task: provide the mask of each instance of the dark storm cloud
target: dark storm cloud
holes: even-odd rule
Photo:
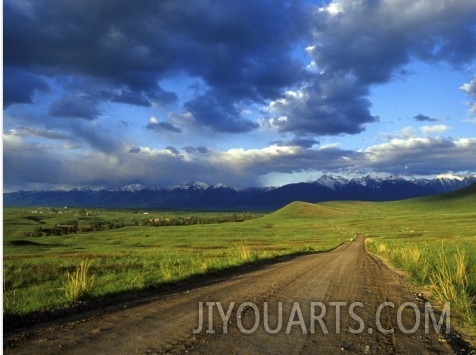
[[[330,5],[315,12],[311,30],[313,44],[306,49],[313,62],[313,70],[315,74],[309,85],[303,87],[297,96],[289,97],[275,103],[272,108],[275,115],[272,123],[282,131],[309,132],[325,135],[344,133],[354,134],[362,131],[366,124],[378,120],[370,113],[371,103],[367,98],[372,85],[388,82],[396,75],[405,72],[405,66],[414,58],[429,62],[444,61],[458,67],[476,58],[476,2],[451,0],[443,1],[417,0],[373,1],[336,0]]]
[[[196,123],[200,126],[204,126],[211,127],[217,131],[221,132],[236,133],[246,132],[258,128],[258,124],[249,120],[243,119],[237,109],[234,102],[228,98],[222,98],[223,96],[218,93],[208,92],[206,94],[198,96],[194,99],[186,103],[185,107],[192,115]]]
[[[25,103],[29,104],[33,103],[33,96],[36,91],[43,92],[49,91],[49,87],[45,81],[39,77],[26,71],[16,68],[5,68],[3,72],[3,84],[4,92],[3,97],[4,107],[6,108],[13,104]]]
[[[3,180],[4,178],[4,187],[5,191],[28,188],[37,184],[55,184],[60,182],[65,178],[64,174],[65,170],[61,161],[58,161],[58,156],[41,145],[35,144],[27,144],[15,145],[11,144],[6,140],[4,146],[8,154],[5,154],[3,159],[4,169]]]
[[[110,134],[108,134],[106,129],[98,125],[91,124],[90,122],[84,121],[79,122],[73,122],[70,127],[71,131],[74,132],[76,140],[84,142],[95,151],[102,153],[110,154],[114,154],[122,150],[122,143],[115,137]]]
[[[191,146],[187,146],[182,148],[184,151],[190,154],[205,154],[209,151],[207,147],[201,146],[195,147]]]
[[[116,95],[111,95],[111,101],[118,103],[124,103],[133,105],[138,106],[149,107],[151,106],[150,101],[150,100],[147,96],[142,93],[137,93],[130,90],[122,90]],[[105,94],[108,95],[109,93]]]
[[[129,89],[120,90],[119,92],[115,93],[113,91],[109,92],[104,92],[104,95],[110,96],[111,101],[119,103],[124,103],[138,106],[149,107],[151,106],[151,102],[155,101],[160,103],[167,104],[174,103],[177,99],[177,95],[173,93],[165,91],[160,88],[148,93],[143,91],[139,92],[133,91]]]
[[[371,115],[370,110],[371,102],[364,97],[369,93],[366,86],[361,85],[351,77],[337,77],[326,75],[321,75],[314,84],[297,92],[287,94],[284,99],[274,101],[269,109],[279,118],[273,120],[273,125],[283,132],[289,131],[303,135],[310,133],[321,135],[337,135],[341,133],[356,134],[363,131],[365,123],[377,121],[378,117]]]
[[[425,122],[435,122],[439,121],[439,119],[434,117],[429,116],[421,114],[417,114],[419,115],[414,116],[414,118],[416,121]]]
[[[168,146],[164,149],[167,151],[174,155],[175,155],[179,156],[180,154],[180,150],[175,147],[171,146]]]
[[[162,105],[166,105],[175,103],[177,99],[177,94],[167,91],[158,85],[154,89],[148,90],[133,90],[119,83],[111,82],[104,78],[87,76],[75,76],[73,77],[59,77],[59,81],[63,86],[64,90],[71,93],[69,96],[77,96],[81,98],[100,103],[104,101],[108,101],[145,107],[150,107],[154,102]]]
[[[49,112],[51,116],[56,117],[82,118],[88,120],[94,120],[102,113],[97,107],[97,103],[96,99],[90,97],[84,96],[68,96],[54,102],[51,106]]]
[[[434,60],[443,61],[456,65],[467,63],[475,58],[476,50],[475,24],[476,16],[476,2],[451,0],[445,1],[419,0],[413,1],[402,0],[390,1],[362,1],[342,0],[334,2],[340,4],[338,14],[327,11],[322,11],[316,14],[314,34],[316,43],[311,55],[322,69],[336,73],[349,73],[354,75],[363,83],[369,84],[387,82],[397,69],[409,61],[412,56],[428,61]]]
[[[296,146],[304,148],[310,148],[314,145],[319,143],[320,142],[314,139],[315,138],[295,137],[295,138],[289,141],[275,141],[270,143],[279,146]]]
[[[65,76],[99,78],[116,87],[124,88],[114,97],[109,91],[108,100],[142,106],[150,106],[153,101],[175,101],[175,95],[163,91],[158,84],[159,80],[181,73],[201,77],[211,90],[224,93],[225,101],[243,102],[247,100],[261,101],[278,95],[283,87],[291,86],[303,78],[301,64],[291,58],[290,51],[305,31],[307,14],[301,1],[274,2],[250,0],[240,1],[202,1],[198,2],[152,1],[131,2],[122,0],[66,2],[58,0],[29,1],[17,2],[5,1],[4,45],[5,67],[31,68],[34,73],[52,76]],[[220,131],[232,132],[235,128],[239,133],[257,127],[249,122],[239,120],[230,111],[231,103],[219,101],[223,116],[212,116],[205,118],[206,108],[197,108],[198,122],[206,121],[207,125]],[[23,97],[31,97],[32,87],[24,87]],[[53,115],[59,111],[64,117],[63,107],[52,107]],[[196,100],[191,100],[189,107],[197,107]],[[93,116],[93,112],[84,112],[81,116]]]
[[[364,151],[353,151],[332,147],[316,147],[319,135],[357,134],[379,118],[372,114],[371,91],[376,85],[388,82],[408,71],[407,65],[415,59],[431,63],[443,61],[460,68],[476,58],[476,2],[461,0],[335,0],[319,10],[314,1],[228,0],[177,1],[173,0],[89,0],[75,1],[53,0],[4,0],[4,99],[7,121],[4,150],[5,184],[19,186],[21,182],[81,185],[117,185],[138,182],[164,185],[182,182],[184,175],[208,182],[224,182],[230,185],[254,185],[260,177],[271,172],[290,173],[304,169],[365,171],[425,174],[451,170],[470,170],[474,165],[475,140],[421,139],[410,137],[371,147]],[[258,112],[261,127],[274,129],[293,139],[280,141],[260,149],[231,148],[226,152],[203,146],[161,149],[127,135],[127,144],[121,135],[138,127],[127,120],[130,130],[108,131],[129,118],[119,117],[116,124],[107,121],[118,112],[107,112],[110,102],[157,109],[156,116],[146,128],[164,134],[181,132],[190,129],[195,133],[246,133],[257,129]],[[472,99],[476,96],[475,77],[460,88]],[[23,110],[12,105],[36,103],[49,89],[51,94],[41,105],[31,105]],[[185,94],[176,88],[190,84],[196,87]],[[420,114],[413,118],[418,121],[431,121],[432,117]],[[46,111],[43,105],[53,99],[53,103]],[[57,149],[62,143],[72,151]],[[177,79],[185,78],[191,82],[177,83]],[[196,144],[201,137],[194,137],[190,144]]]
[[[129,153],[133,153],[136,154],[141,153],[141,148],[139,147],[131,147],[129,151]]]
[[[243,107],[254,103],[265,104],[283,97],[283,91],[300,87],[305,97],[298,101],[289,99],[275,110],[276,117],[287,116],[287,122],[280,121],[277,129],[302,134],[334,135],[343,133],[356,134],[377,119],[371,112],[371,104],[368,99],[370,86],[391,80],[413,58],[429,61],[445,61],[458,67],[474,59],[476,52],[476,3],[471,1],[435,1],[424,0],[368,1],[336,0],[329,7],[319,9],[302,1],[272,1],[263,0],[186,2],[167,0],[162,1],[88,0],[71,3],[59,0],[21,1],[6,0],[4,4],[4,62],[7,70],[23,70],[23,84],[15,84],[7,79],[5,89],[7,106],[18,102],[30,102],[34,91],[46,89],[37,75],[52,77],[65,76],[102,80],[104,87],[97,99],[148,107],[155,102],[172,103],[177,101],[177,94],[161,89],[159,81],[180,74],[202,78],[207,90],[186,102],[184,108],[192,113],[197,124],[222,132],[246,132],[258,128],[256,123],[241,116]],[[295,51],[308,45],[307,53],[314,64],[314,71],[305,69],[306,64],[296,59]],[[83,118],[92,119],[98,114],[94,107],[85,108],[84,101],[80,107],[72,106]],[[66,105],[57,102],[51,112],[65,116]],[[86,81],[93,91],[93,81]]]
[[[151,122],[145,127],[149,130],[155,131],[158,132],[164,132],[164,131],[176,133],[181,133],[182,131],[181,129],[168,122],[157,122],[153,121],[155,122]]]

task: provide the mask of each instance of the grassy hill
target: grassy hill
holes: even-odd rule
[[[455,191],[444,194],[429,197],[422,199],[426,202],[430,203],[435,202],[435,203],[442,202],[452,202],[460,204],[476,204],[476,183],[469,186]]]
[[[284,218],[292,219],[311,218],[332,218],[344,215],[349,213],[351,211],[345,211],[339,208],[331,206],[327,206],[324,204],[315,204],[304,202],[299,201],[295,201],[276,211],[264,217],[264,219],[273,219],[278,220]]]

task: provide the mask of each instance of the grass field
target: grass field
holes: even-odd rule
[[[331,249],[349,237],[325,222],[325,216],[316,219],[314,214],[300,216],[298,202],[295,207],[291,206],[286,210],[295,218],[285,218],[280,211],[258,218],[237,222],[168,226],[152,226],[145,224],[146,220],[157,218],[174,218],[178,213],[151,212],[131,211],[91,210],[87,216],[79,217],[79,210],[51,209],[37,209],[5,208],[4,213],[4,313],[9,314],[22,314],[67,305],[79,299],[70,297],[71,280],[81,263],[88,259],[88,276],[95,279],[82,294],[82,298],[97,298],[182,280],[194,275],[202,274],[255,261],[298,252],[325,250]],[[107,221],[125,223],[124,227],[88,232],[79,232],[70,234],[32,237],[31,232],[40,228],[44,230],[59,224],[70,224],[76,218],[84,225]],[[200,216],[208,221],[225,219],[232,214],[218,213],[179,213],[184,218]],[[259,217],[263,214],[254,215],[250,217]]]
[[[360,234],[366,235],[368,250],[380,256],[399,269],[407,272],[411,281],[422,287],[435,302],[452,301],[452,309],[461,323],[473,328],[476,323],[475,309],[476,281],[476,194],[474,188],[447,196],[391,202],[331,202],[314,205],[300,202],[293,203],[280,210],[269,214],[209,212],[174,212],[148,211],[11,208],[4,208],[4,315],[22,314],[68,305],[89,298],[97,298],[154,287],[210,272],[287,254],[328,250]],[[63,235],[44,232],[58,225],[73,226],[79,231]],[[164,221],[174,221],[182,225],[162,225]],[[163,221],[158,225],[150,225],[147,220]]]

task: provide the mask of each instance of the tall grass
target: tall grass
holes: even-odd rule
[[[68,302],[75,303],[91,295],[94,284],[95,275],[89,275],[89,271],[92,260],[85,259],[81,261],[80,265],[76,267],[75,271],[72,273],[67,272],[66,279],[64,286],[65,297]]]
[[[400,246],[383,244],[370,241],[368,244],[369,250],[383,257],[396,267],[409,273],[410,278],[419,285],[424,287],[428,291],[430,298],[439,303],[450,302],[453,314],[457,316],[463,324],[476,327],[476,298],[469,280],[475,276],[470,253],[457,248],[453,253],[449,247],[432,247],[426,248],[415,246]]]
[[[240,258],[241,258],[242,262],[247,263],[251,261],[251,248],[248,244],[246,240],[240,240],[240,242],[235,244],[236,247]]]
[[[453,256],[453,260],[449,260],[443,250],[437,250],[437,262],[439,267],[435,268],[429,276],[434,297],[441,302],[450,302],[453,309],[455,309],[461,317],[467,323],[474,323],[475,319],[471,309],[475,306],[476,297],[470,295],[468,285],[469,275],[471,271],[468,254],[458,249]]]

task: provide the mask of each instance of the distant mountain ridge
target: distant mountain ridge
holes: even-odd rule
[[[379,178],[368,176],[350,179],[338,176],[324,175],[314,181],[289,184],[278,187],[256,188],[233,188],[223,184],[210,185],[206,183],[190,181],[171,187],[147,187],[137,184],[99,190],[83,189],[40,191],[23,191],[4,193],[4,206],[51,206],[141,208],[186,209],[274,209],[282,207],[293,201],[301,201],[313,203],[334,200],[348,200],[385,201],[427,196],[453,191],[476,183],[476,176],[470,176],[462,177],[450,175],[440,175],[433,179],[406,179],[399,177],[391,177]]]

